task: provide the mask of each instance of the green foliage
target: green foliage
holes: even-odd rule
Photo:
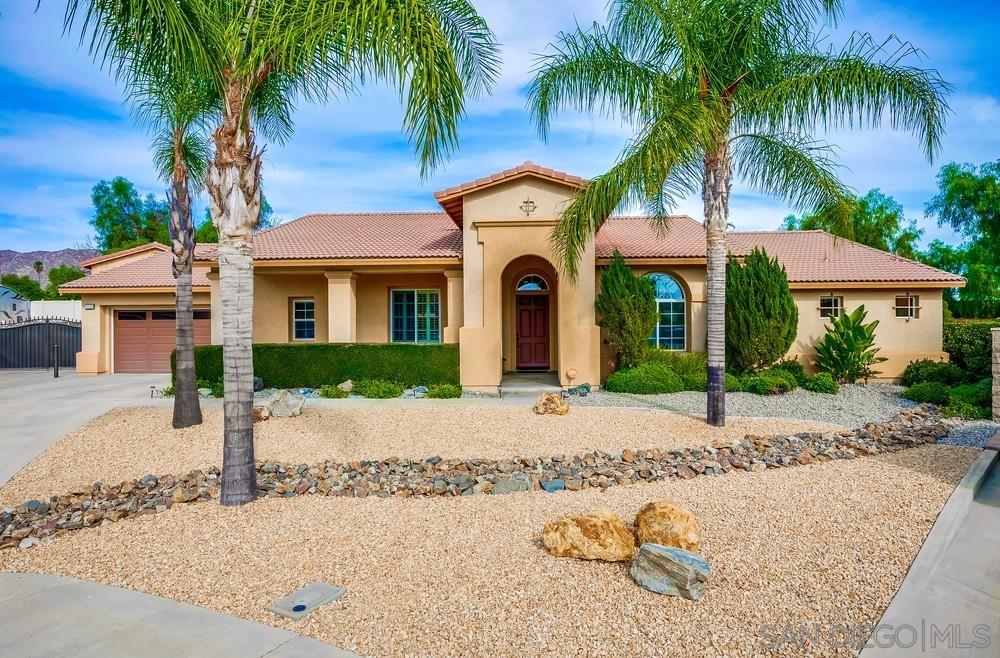
[[[657,322],[657,309],[653,282],[647,278],[636,276],[626,264],[620,253],[615,249],[611,263],[601,276],[600,290],[595,302],[595,307],[600,319],[601,326],[607,328],[611,344],[619,351],[619,367],[627,368],[643,363],[649,346],[649,341]]]
[[[808,379],[803,364],[795,358],[787,358],[779,361],[772,366],[770,370],[782,370],[787,372],[793,376],[798,386],[803,387]]]
[[[46,294],[36,280],[28,276],[13,274],[5,274],[0,277],[0,284],[12,290],[28,300],[42,300],[46,298]]]
[[[829,372],[838,383],[854,383],[860,379],[867,380],[878,373],[872,366],[887,359],[877,355],[879,348],[875,346],[875,331],[879,322],[864,323],[867,313],[863,305],[849,313],[845,312],[838,317],[832,319],[832,325],[827,327],[827,332],[816,344],[816,365],[820,371]]]
[[[318,388],[318,393],[322,398],[333,399],[341,399],[349,397],[349,393],[340,389],[333,385],[326,385]]]
[[[991,245],[987,244],[983,239],[969,241],[962,245],[952,246],[935,239],[920,256],[921,261],[934,267],[965,277],[966,285],[960,289],[947,288],[942,292],[947,305],[946,311],[955,317],[970,318],[991,318],[1000,317],[1000,267],[992,263]]]
[[[933,381],[942,383],[949,386],[953,386],[967,380],[966,373],[953,363],[936,361],[929,359],[920,359],[909,363],[905,369],[901,378],[902,384],[906,386],[911,386],[916,383]]]
[[[727,392],[743,392],[743,388],[742,381],[736,376],[731,373],[725,373],[725,388]]]
[[[666,366],[661,363],[645,362],[635,367],[618,370],[609,377],[605,383],[605,390],[616,392],[639,394],[654,394],[673,393],[684,390],[684,384],[680,377]]]
[[[992,378],[985,378],[975,383],[963,384],[955,386],[951,389],[950,398],[951,403],[959,402],[970,405],[989,409],[992,404]]]
[[[164,397],[173,397],[175,393],[175,388],[173,385],[169,385],[162,388],[161,392]]]
[[[257,344],[253,346],[254,374],[275,388],[320,387],[332,381],[379,379],[401,382],[406,385],[422,384],[459,383],[459,361],[458,346],[453,344],[420,345],[400,344],[364,344],[315,343],[311,344]],[[221,381],[223,376],[222,345],[197,345],[195,349],[195,366],[198,377],[212,381]]]
[[[79,299],[79,296],[71,295],[60,295],[58,288],[61,285],[85,276],[84,270],[73,265],[64,263],[56,266],[50,269],[48,275],[48,283],[46,289],[46,295],[51,299]]]
[[[808,214],[798,218],[793,215],[786,217],[783,228],[787,230],[810,230],[821,229],[845,238],[910,259],[918,257],[917,244],[923,233],[914,220],[904,220],[902,206],[891,197],[884,194],[879,189],[872,189],[864,197],[856,198],[852,196],[844,200],[845,208],[840,210],[847,213],[848,223],[832,221],[831,213],[823,212]]]
[[[361,379],[356,385],[353,392],[367,398],[378,399],[388,399],[401,397],[404,391],[404,387],[401,383],[386,380],[376,379]]]
[[[443,399],[460,398],[462,395],[462,391],[461,387],[453,384],[436,384],[428,387],[427,397],[434,399]]]
[[[211,391],[211,395],[216,398],[224,398],[224,382],[221,380],[215,380],[210,386]]]
[[[786,354],[797,334],[798,310],[791,293],[784,267],[774,258],[769,258],[763,250],[755,248],[741,265],[731,256],[726,275],[726,352],[727,368],[739,372],[755,371],[769,366]]]
[[[991,360],[992,346],[991,327],[1000,326],[1000,321],[957,321],[945,323],[943,329],[943,348],[949,355],[952,362],[959,367],[968,372],[972,378],[979,378],[991,376]]]
[[[647,354],[647,361],[661,363],[669,368],[683,378],[707,372],[707,355],[702,352],[684,352],[673,350],[668,350],[652,346]]]
[[[786,393],[796,389],[798,385],[793,375],[786,370],[770,369],[755,373],[748,373],[741,378],[742,389],[746,392],[762,395],[770,395]]]
[[[946,405],[949,401],[950,397],[950,390],[948,386],[939,382],[928,381],[915,384],[906,389],[902,395],[906,398],[921,403],[930,403],[942,406]]]
[[[941,414],[946,417],[951,417],[960,416],[968,420],[989,420],[992,416],[992,412],[990,407],[985,407],[977,406],[958,400],[952,399],[949,403],[941,408]]]
[[[102,253],[110,253],[153,242],[169,245],[170,241],[167,220],[169,212],[166,202],[149,195],[142,197],[131,182],[123,177],[116,177],[110,181],[102,180],[93,187],[91,196],[94,209],[94,214],[90,222],[96,231],[95,240]]]
[[[826,372],[821,372],[813,377],[807,378],[803,386],[806,390],[817,393],[829,394],[834,395],[839,393],[840,385],[835,381],[830,373]]]

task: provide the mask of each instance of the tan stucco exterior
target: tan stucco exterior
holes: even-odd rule
[[[291,307],[294,299],[313,299],[315,306],[315,337],[312,342],[390,343],[392,289],[439,290],[441,342],[459,344],[461,381],[466,390],[496,392],[506,372],[517,369],[516,284],[523,274],[536,274],[548,282],[548,367],[564,386],[588,382],[595,386],[614,370],[615,354],[597,324],[594,307],[600,274],[607,262],[596,260],[593,241],[584,249],[579,277],[574,281],[561,273],[548,238],[558,216],[576,189],[572,184],[526,176],[469,191],[461,199],[462,258],[256,261],[254,281],[254,341],[261,343],[292,343]],[[882,377],[897,378],[909,361],[919,358],[947,359],[942,349],[942,287],[930,284],[792,284],[800,315],[798,336],[789,354],[811,366],[815,341],[824,334],[826,322],[818,312],[820,295],[842,296],[846,310],[865,304],[870,318],[880,320],[876,338],[887,361],[880,366]],[[82,290],[84,305],[95,305],[83,314],[83,349],[77,356],[77,370],[89,373],[110,372],[113,361],[113,310],[128,308],[171,308],[174,300],[171,290]],[[635,259],[628,261],[637,273],[665,272],[678,281],[685,295],[686,350],[704,352],[706,339],[706,280],[704,258],[680,259]],[[218,274],[211,264],[198,264],[208,269],[209,288],[195,292],[195,306],[212,308],[212,341],[222,343]],[[894,296],[906,293],[920,295],[920,318],[909,320],[894,317]],[[99,264],[103,268],[113,266],[114,260]]]

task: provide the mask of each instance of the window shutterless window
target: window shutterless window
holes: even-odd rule
[[[651,273],[646,276],[654,282],[656,299],[658,310],[658,322],[650,339],[650,344],[664,349],[675,350],[686,350],[686,305],[683,291],[676,280],[667,274],[659,273]]]
[[[315,303],[313,299],[296,299],[292,301],[292,332],[293,340],[315,340]]]
[[[843,296],[821,296],[819,307],[820,317],[825,318],[835,318],[840,316],[843,311]]]
[[[403,343],[440,343],[441,322],[440,317],[440,292],[436,290],[391,290],[391,341]]]
[[[919,296],[912,295],[895,296],[895,317],[900,318],[919,318]]]

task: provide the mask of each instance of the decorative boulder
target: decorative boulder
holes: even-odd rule
[[[553,393],[542,393],[538,398],[533,408],[535,413],[542,415],[546,414],[565,415],[569,412],[569,404],[559,394]]]
[[[253,423],[265,421],[270,417],[270,409],[265,406],[257,406],[253,408],[252,412],[253,418]]]
[[[266,406],[269,408],[271,416],[282,418],[298,416],[301,412],[305,399],[303,396],[293,394],[286,390],[278,390],[268,401]]]
[[[633,535],[618,516],[607,510],[599,510],[586,514],[562,519],[548,523],[544,527],[542,535],[544,545],[553,556],[608,561],[629,561],[635,553],[635,541]]]
[[[689,510],[668,501],[657,501],[645,505],[638,513],[635,520],[636,539],[639,544],[651,543],[670,547],[670,546],[696,552],[700,550],[701,534],[700,527],[695,517]]]
[[[253,379],[253,390],[258,393],[264,389],[264,383],[262,378],[254,376]]]
[[[354,390],[354,382],[349,379],[337,385],[337,388],[342,391],[349,393]]]
[[[698,600],[703,596],[704,586],[711,574],[710,566],[700,554],[673,547],[667,547],[651,543],[643,543],[630,568],[630,574],[635,582],[645,589],[656,593],[682,597],[691,600]]]

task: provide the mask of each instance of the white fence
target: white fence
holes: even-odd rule
[[[82,320],[82,302],[78,300],[66,300],[64,301],[31,301],[28,314],[30,319],[45,318],[61,318],[76,321]]]

